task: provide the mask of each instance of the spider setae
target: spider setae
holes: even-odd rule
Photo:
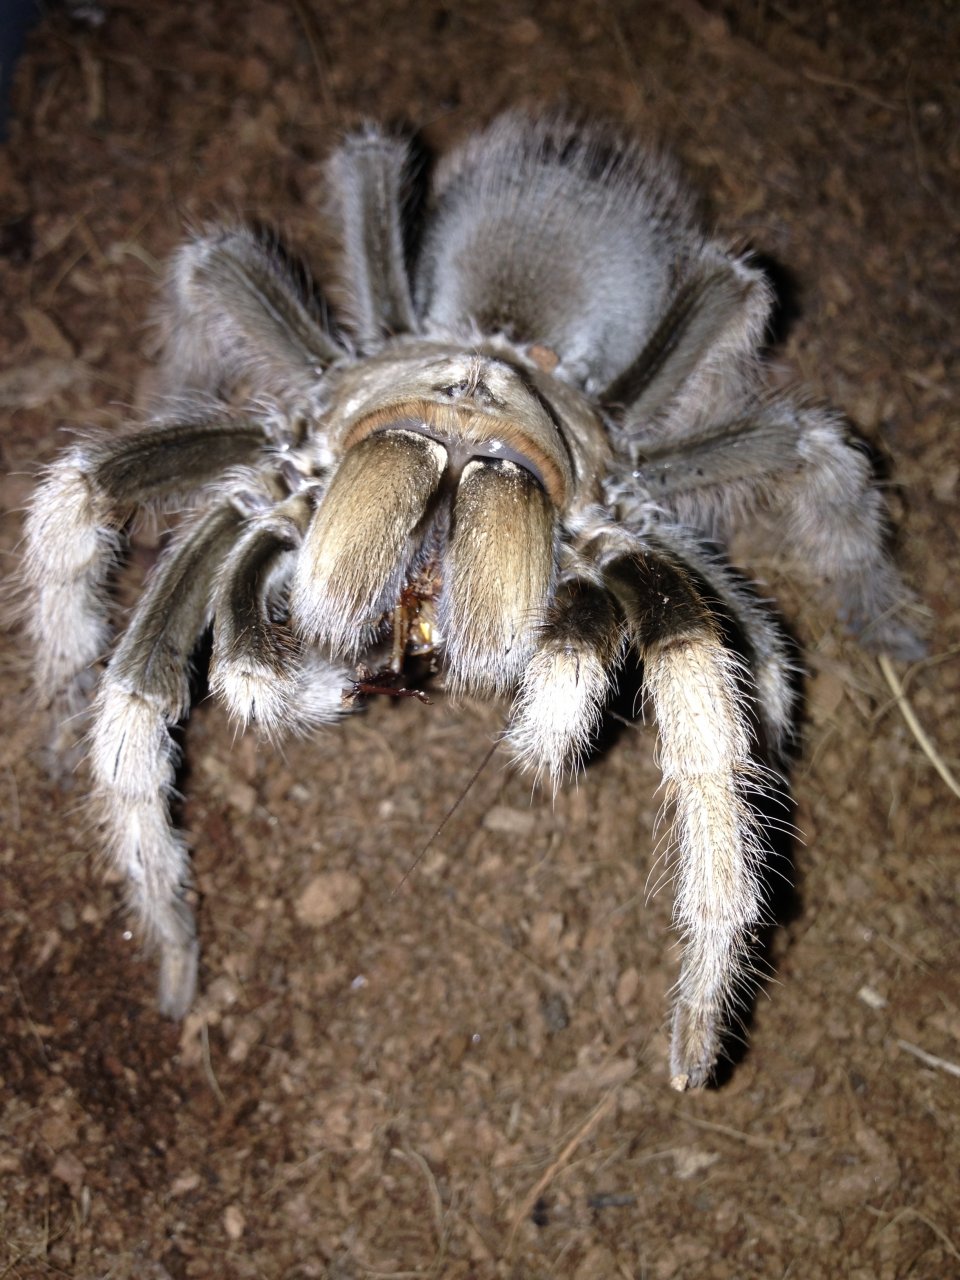
[[[109,586],[130,517],[142,508],[188,509],[98,678],[89,735],[94,791],[112,859],[126,875],[133,909],[160,956],[160,1006],[179,1018],[195,996],[198,955],[186,845],[168,813],[177,755],[169,732],[188,712],[190,658],[212,624],[209,684],[238,722],[277,737],[335,720],[361,690],[429,651],[452,689],[513,697],[506,737],[521,765],[558,781],[589,749],[619,665],[632,650],[659,730],[661,771],[674,809],[676,919],[685,950],[675,999],[671,1077],[679,1089],[709,1080],[749,961],[751,932],[763,917],[764,836],[750,799],[790,732],[793,710],[788,650],[774,617],[723,561],[722,549],[744,520],[760,512],[813,581],[829,590],[863,643],[905,657],[918,645],[902,614],[908,596],[883,546],[884,512],[866,460],[835,414],[767,386],[760,354],[773,294],[760,268],[703,233],[686,190],[669,161],[601,129],[509,114],[447,156],[410,219],[411,148],[374,127],[349,135],[328,161],[329,211],[341,244],[336,322],[279,248],[244,228],[219,224],[188,240],[171,261],[157,412],[131,431],[85,436],[48,468],[30,505],[22,581],[37,682],[61,717],[82,709],[110,642]]]

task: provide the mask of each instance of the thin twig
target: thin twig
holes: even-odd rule
[[[431,1273],[420,1269],[414,1270],[390,1271],[376,1268],[362,1259],[361,1255],[355,1251],[351,1251],[362,1269],[368,1275],[374,1277],[378,1280],[422,1280]]]
[[[442,1199],[436,1179],[428,1162],[422,1154],[410,1148],[393,1148],[391,1154],[415,1165],[422,1174],[427,1185],[428,1194],[434,1218],[438,1243],[438,1247],[443,1250],[445,1235],[445,1214]]]
[[[885,98],[865,87],[857,83],[817,71],[809,67],[802,67],[802,74],[805,79],[817,84],[848,91],[870,103],[892,112],[900,112],[900,105]]]
[[[955,230],[960,224],[960,218],[931,177],[923,153],[923,146],[916,118],[916,111],[913,96],[914,68],[912,64],[908,72],[905,90],[908,123],[913,146],[918,183],[939,205],[950,224]]]
[[[902,944],[895,941],[890,937],[882,933],[876,933],[876,940],[891,951],[910,966],[924,972],[930,972],[930,966],[918,955]]]
[[[951,1061],[934,1055],[907,1041],[898,1038],[897,1043],[898,1047],[909,1053],[931,1068],[938,1069],[956,1077],[960,1078],[960,1064]]]
[[[45,1062],[49,1061],[46,1047],[38,1025],[33,1018],[27,1003],[18,978],[15,973],[11,978],[15,991],[16,999],[21,1008],[26,1025],[36,1040],[40,1050],[41,1055]]]
[[[4,768],[9,778],[10,806],[10,815],[8,823],[8,829],[17,832],[21,831],[21,814],[19,802],[19,794],[16,775],[13,769],[8,765]]]
[[[294,0],[293,6],[308,45],[319,85],[320,93],[326,112],[334,116],[336,109],[336,101],[331,87],[329,66],[325,53],[319,25],[311,9],[301,0]]]
[[[783,1152],[789,1149],[787,1144],[760,1135],[756,1135],[722,1124],[691,1115],[679,1109],[675,1114],[677,1118],[696,1127],[725,1136],[733,1138],[748,1146],[763,1150]]]
[[[870,1246],[874,1245],[885,1232],[905,1218],[914,1218],[927,1227],[940,1241],[949,1253],[955,1258],[960,1260],[960,1253],[947,1233],[935,1222],[912,1206],[905,1206],[892,1216],[889,1221],[877,1230],[868,1242]]]
[[[499,742],[496,738],[436,829],[422,846],[413,860],[406,869],[391,896],[392,900],[404,886],[412,873],[445,829],[488,764],[497,748]]]
[[[201,1025],[201,1046],[204,1071],[213,1093],[221,1105],[225,1105],[226,1099],[220,1087],[214,1072],[211,1058],[208,1025],[205,1017]]]
[[[513,1220],[508,1237],[506,1252],[507,1257],[511,1254],[516,1234],[522,1222],[527,1219],[541,1195],[557,1174],[569,1161],[575,1151],[590,1135],[614,1105],[617,1094],[626,1082],[623,1081],[612,1087],[601,1100],[570,1140],[548,1167],[524,1199]]]
[[[903,717],[920,747],[944,782],[954,795],[960,798],[960,785],[936,749],[933,743],[921,726],[906,696],[902,685],[887,655],[880,654],[878,658],[878,663]]]

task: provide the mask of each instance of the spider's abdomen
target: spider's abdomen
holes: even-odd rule
[[[634,146],[613,147],[598,134],[575,130],[568,121],[531,121],[513,114],[503,118],[456,153],[438,172],[436,200],[417,271],[416,298],[426,328],[462,334],[472,324],[485,333],[502,333],[517,344],[541,342],[559,355],[565,378],[595,391],[610,382],[632,361],[652,333],[673,284],[677,266],[694,246],[686,198],[669,163]]]

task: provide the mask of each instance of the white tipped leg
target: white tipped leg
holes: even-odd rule
[[[668,557],[673,564],[684,563],[697,575],[711,601],[715,600],[734,627],[748,657],[750,678],[745,689],[754,691],[762,734],[763,746],[772,758],[780,757],[794,729],[795,699],[791,677],[793,672],[785,639],[770,610],[737,579],[723,562],[709,555],[700,544],[683,529],[664,526],[656,538],[646,540],[651,549]]]
[[[23,614],[32,645],[37,690],[52,702],[58,714],[72,715],[84,708],[91,681],[85,674],[105,653],[109,639],[107,584],[120,552],[120,530],[133,508],[165,502],[217,475],[224,468],[250,459],[265,442],[263,427],[216,418],[158,422],[125,436],[93,438],[68,450],[49,468],[35,492],[25,526],[26,548],[22,578]]]
[[[803,466],[775,495],[784,515],[784,549],[791,558],[795,557],[813,582],[825,582],[839,609],[840,617],[865,647],[889,653],[893,657],[911,661],[923,656],[926,648],[906,615],[913,601],[885,547],[885,513],[881,494],[873,485],[869,460],[860,448],[846,439],[842,423],[826,412],[805,409],[798,414],[800,428],[796,449]]]
[[[172,1017],[182,1017],[192,1001],[196,987],[197,951],[193,913],[187,901],[189,872],[186,842],[171,824],[169,809],[174,783],[176,752],[169,730],[185,714],[189,695],[187,673],[190,655],[209,618],[209,604],[216,567],[236,535],[240,517],[232,507],[220,507],[192,526],[158,567],[105,674],[95,708],[91,742],[94,800],[106,830],[109,855],[126,877],[130,902],[148,940],[160,950],[159,1007]]]
[[[87,479],[92,467],[89,450],[81,446],[66,453],[48,472],[34,494],[25,525],[26,549],[22,578],[33,586],[24,609],[27,634],[32,644],[35,682],[38,691],[49,697],[60,714],[72,715],[81,710],[88,692],[83,674],[104,654],[111,634],[106,614],[106,582],[119,554],[120,538],[117,528],[112,526],[110,503]]]
[[[721,1040],[736,1004],[737,988],[744,971],[750,932],[762,917],[762,896],[758,871],[763,843],[747,797],[759,773],[749,754],[749,732],[738,710],[735,661],[716,636],[706,632],[696,637],[666,641],[645,650],[645,686],[654,706],[661,746],[660,761],[667,791],[675,806],[675,827],[678,849],[676,920],[684,940],[684,955],[674,1016],[671,1058],[671,1082],[676,1089],[698,1088],[709,1080],[721,1048]]]
[[[302,643],[285,624],[271,616],[271,606],[280,603],[274,599],[286,581],[314,509],[313,492],[303,490],[254,520],[227,560],[219,578],[214,599],[214,642],[210,673],[211,690],[224,701],[241,728],[253,722],[272,741],[288,733],[302,735],[339,717],[343,710],[343,691],[349,682],[349,674],[312,652],[305,653]]]
[[[645,689],[653,704],[660,740],[660,762],[669,799],[673,802],[677,857],[676,922],[683,936],[684,954],[674,1018],[671,1058],[672,1083],[676,1089],[698,1088],[709,1081],[737,1001],[738,987],[748,966],[750,933],[763,916],[762,884],[763,839],[749,801],[761,771],[751,757],[749,726],[739,709],[738,660],[721,642],[705,605],[686,573],[652,551],[611,557],[605,564],[605,579],[623,607],[631,639],[643,659]]]
[[[874,484],[869,459],[849,436],[841,420],[826,410],[803,406],[784,396],[751,405],[723,425],[699,431],[696,436],[651,443],[637,438],[646,455],[635,474],[610,484],[609,492],[631,518],[631,494],[648,493],[669,506],[680,523],[725,536],[747,513],[769,511],[773,516],[771,532],[785,557],[833,600],[842,618],[864,646],[910,660],[923,655],[924,647],[908,615],[914,602],[885,546],[886,525],[883,498]]]
[[[198,953],[193,912],[185,899],[190,879],[187,847],[183,836],[170,825],[169,806],[174,784],[176,752],[168,729],[174,718],[167,707],[106,680],[96,705],[91,757],[98,814],[106,830],[108,853],[127,879],[128,901],[150,944],[158,950],[160,965],[158,1003],[162,1012],[177,1019],[185,1014],[195,995]]]
[[[599,724],[601,714],[622,649],[622,630],[612,598],[606,591],[581,578],[564,581],[548,610],[533,657],[526,667],[514,705],[507,737],[521,766],[546,775],[557,785],[567,771],[576,769],[588,751]]]

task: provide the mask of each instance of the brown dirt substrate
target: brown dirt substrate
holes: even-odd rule
[[[748,1045],[719,1089],[678,1097],[667,1088],[665,1006],[677,968],[668,890],[647,901],[658,801],[653,736],[631,729],[554,802],[495,756],[403,887],[400,879],[474,773],[503,717],[495,706],[379,702],[338,729],[278,753],[234,736],[217,707],[201,705],[186,734],[185,812],[200,890],[204,996],[181,1030],[153,1011],[153,969],[127,931],[118,883],[104,881],[81,810],[83,773],[51,780],[16,664],[4,676],[0,958],[0,1276],[117,1278],[500,1277],[931,1280],[960,1275],[960,985],[957,978],[958,804],[921,753],[876,668],[821,610],[760,563],[807,655],[807,715],[795,775],[794,889],[771,947],[776,974],[752,1017]],[[668,139],[706,194],[719,225],[786,267],[794,314],[777,358],[850,415],[889,465],[903,568],[932,613],[931,660],[910,673],[908,698],[946,762],[958,766],[958,489],[956,316],[960,173],[956,6],[887,4],[511,3],[323,4],[322,0],[107,0],[99,27],[58,8],[35,30],[16,78],[11,142],[0,155],[3,551],[14,552],[30,469],[62,448],[65,428],[120,422],[150,359],[149,307],[160,264],[185,230],[219,211],[272,223],[309,260],[322,253],[317,164],[341,129],[362,117],[414,121],[440,149],[509,104],[562,101]]]

